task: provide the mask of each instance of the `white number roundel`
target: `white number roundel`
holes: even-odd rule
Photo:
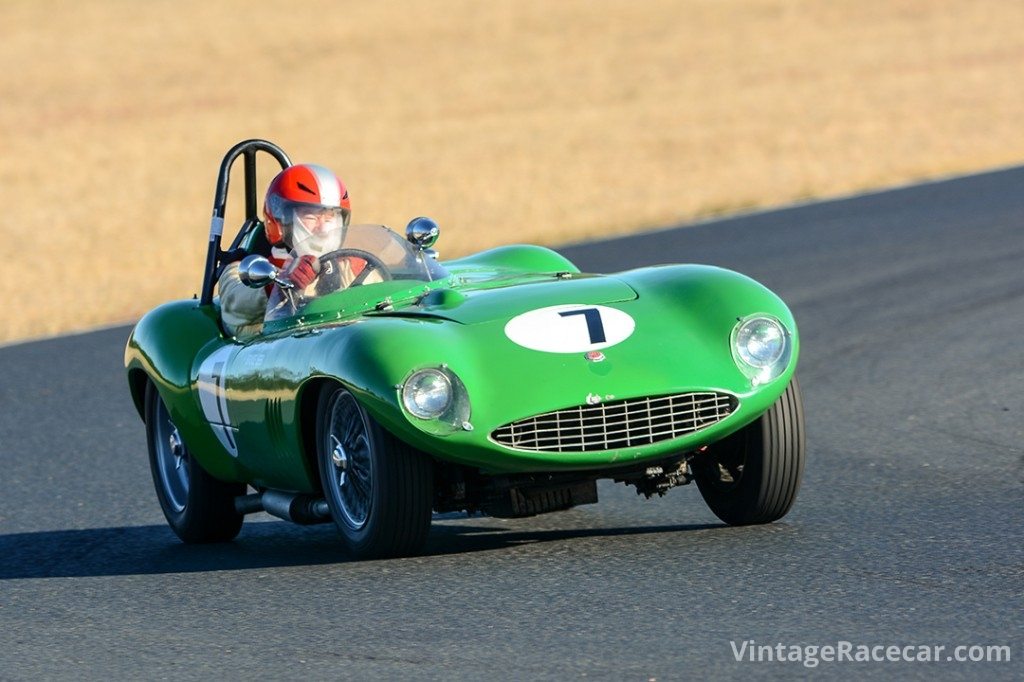
[[[635,328],[635,322],[631,316],[617,309],[599,305],[570,304],[546,307],[534,310],[516,316],[507,323],[504,329],[506,336],[516,344],[533,350],[555,353],[573,353],[603,349],[622,342],[632,334]]]

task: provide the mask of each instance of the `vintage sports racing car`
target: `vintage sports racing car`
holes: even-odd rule
[[[239,268],[245,283],[267,287],[279,273],[260,253],[267,241],[256,211],[256,157],[262,151],[287,168],[290,159],[270,142],[250,139],[231,148],[220,166],[202,293],[197,299],[168,302],[143,316],[128,339],[125,360],[132,399],[145,423],[153,478],[161,507],[172,529],[185,542],[227,541],[238,534],[245,514],[261,511],[302,524],[333,521],[350,552],[359,557],[407,555],[423,548],[434,512],[483,512],[506,518],[541,514],[597,501],[597,479],[608,478],[633,486],[648,497],[694,481],[711,510],[729,525],[769,523],[787,514],[798,491],[805,453],[801,396],[794,373],[800,345],[789,308],[767,288],[738,273],[703,265],[662,265],[607,275],[585,274],[554,250],[528,245],[506,246],[442,263],[431,248],[439,235],[434,221],[412,220],[403,238],[381,225],[351,226],[342,249],[322,255],[316,295],[294,296],[269,312],[261,334],[245,339],[230,337],[221,326],[214,283],[224,263],[249,253]],[[231,166],[244,158],[246,219],[228,251],[220,249]],[[342,289],[330,266],[357,257],[378,275]]]

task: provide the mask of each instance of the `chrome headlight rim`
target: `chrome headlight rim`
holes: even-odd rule
[[[730,346],[734,361],[743,374],[749,378],[754,386],[766,383],[780,376],[790,364],[793,346],[791,330],[777,317],[766,313],[755,313],[738,319],[731,333]],[[779,344],[777,350],[766,349],[763,346],[774,342]],[[759,325],[762,332],[768,331],[767,335],[757,331]],[[767,356],[763,358],[758,356],[766,352]]]
[[[405,414],[407,419],[419,429],[430,434],[440,436],[449,436],[455,433],[474,430],[470,420],[472,412],[468,390],[460,378],[447,364],[442,363],[438,365],[422,366],[410,371],[402,383],[396,385],[398,402]],[[444,377],[450,390],[444,409],[436,409],[430,412],[419,412],[410,408],[410,402],[406,398],[410,391],[414,390],[415,382],[426,375],[439,375]]]
[[[412,416],[422,420],[434,420],[440,418],[448,410],[452,403],[454,390],[452,378],[442,368],[430,367],[420,369],[411,373],[403,383],[401,391],[402,404],[406,411]],[[443,403],[429,408],[422,407],[422,401],[418,402],[414,393],[417,389],[422,389],[424,380],[430,379],[439,380],[444,393]]]

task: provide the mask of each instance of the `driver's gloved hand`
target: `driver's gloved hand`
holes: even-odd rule
[[[319,261],[315,256],[306,254],[300,257],[295,264],[290,273],[288,273],[287,278],[296,288],[300,290],[304,289],[311,284],[318,274],[319,266]]]

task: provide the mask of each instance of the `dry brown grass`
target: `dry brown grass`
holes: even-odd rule
[[[0,342],[134,318],[163,299],[189,296],[198,289],[217,163],[228,146],[248,136],[279,142],[298,161],[316,161],[336,169],[351,187],[356,220],[402,226],[412,215],[429,214],[442,224],[441,250],[447,257],[509,241],[556,243],[665,224],[704,215],[1022,161],[1024,151],[1024,4],[1011,2],[907,0],[536,0],[265,3],[182,0],[56,2],[52,0],[8,0],[0,5],[0,183],[8,299],[15,302],[0,330]]]

